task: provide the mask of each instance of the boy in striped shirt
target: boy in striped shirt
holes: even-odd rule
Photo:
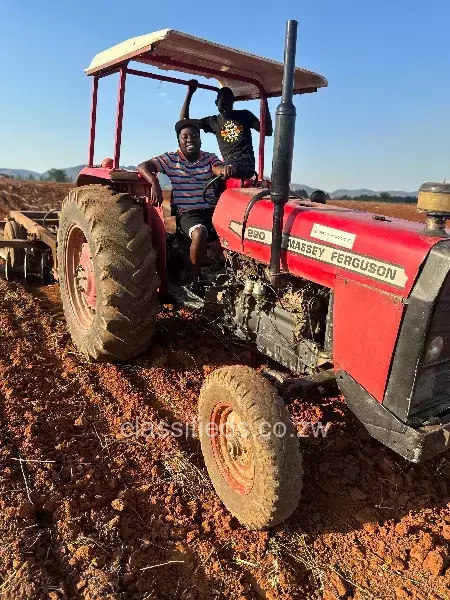
[[[192,266],[192,276],[191,291],[199,295],[201,291],[199,281],[200,271],[206,252],[208,233],[213,228],[212,221],[214,207],[203,200],[203,190],[207,183],[215,176],[229,177],[234,174],[234,168],[223,164],[214,153],[201,152],[200,130],[196,121],[185,119],[178,122],[175,126],[179,145],[179,149],[175,152],[168,152],[142,163],[137,167],[138,171],[151,185],[151,200],[154,205],[160,205],[162,201],[162,193],[156,173],[163,173],[170,179],[172,186],[172,203],[176,210],[179,226],[185,234],[191,238],[190,255]],[[214,191],[210,189],[206,197],[211,202],[215,201]]]

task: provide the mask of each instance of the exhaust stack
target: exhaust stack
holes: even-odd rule
[[[282,243],[282,235],[284,207],[289,197],[293,155],[296,111],[293,101],[294,78],[297,32],[298,21],[288,20],[286,27],[283,81],[282,88],[282,99],[276,111],[276,116],[272,170],[271,199],[274,205],[270,271],[271,284],[277,285],[280,273],[280,255]]]

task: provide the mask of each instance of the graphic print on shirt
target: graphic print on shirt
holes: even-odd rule
[[[238,141],[244,129],[243,125],[238,122],[231,120],[226,120],[223,125],[220,134],[224,141],[231,143]]]

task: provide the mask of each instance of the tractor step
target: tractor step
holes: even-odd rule
[[[314,400],[319,399],[325,396],[339,393],[334,371],[330,370],[322,371],[311,376],[299,377],[292,377],[274,369],[264,369],[261,374],[268,379],[277,389],[286,404],[290,403],[294,398],[299,397],[303,399]]]
[[[205,303],[204,299],[194,294],[188,290],[187,286],[176,285],[169,283],[168,288],[168,292],[170,296],[175,302],[175,303],[180,304],[189,308],[197,309],[203,307]]]

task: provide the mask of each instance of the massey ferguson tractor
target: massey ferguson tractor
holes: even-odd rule
[[[160,73],[164,70],[217,79],[220,85],[231,87],[237,100],[261,99],[258,175],[251,180],[228,179],[215,208],[213,222],[226,258],[207,270],[208,284],[203,302],[205,310],[212,309],[221,316],[223,327],[280,365],[281,372],[271,368],[273,381],[245,366],[219,368],[206,378],[199,400],[199,430],[205,464],[219,497],[244,526],[256,529],[272,527],[292,514],[301,496],[302,469],[299,444],[285,402],[306,392],[308,383],[335,380],[352,411],[372,436],[414,464],[442,452],[450,445],[450,242],[445,227],[450,214],[450,184],[428,183],[420,189],[418,208],[427,214],[426,225],[298,199],[290,190],[295,118],[293,95],[314,92],[328,84],[323,77],[294,66],[297,22],[288,21],[284,65],[169,29],[128,40],[96,56],[86,72],[93,80],[92,107],[88,166],[81,171],[76,186],[65,199],[60,212],[9,213],[0,244],[7,278],[34,275],[59,281],[65,315],[74,344],[88,358],[95,361],[127,361],[150,347],[159,308],[158,296],[177,289],[177,267],[190,243],[174,226],[169,207],[151,206],[149,184],[135,172],[119,167],[126,81],[131,75],[184,85],[189,81]],[[98,167],[94,160],[98,84],[101,78],[119,74],[114,160]],[[277,111],[271,181],[264,180],[265,98],[282,95]],[[200,88],[217,92],[216,86],[199,83]],[[129,65],[140,62],[141,69]]]

